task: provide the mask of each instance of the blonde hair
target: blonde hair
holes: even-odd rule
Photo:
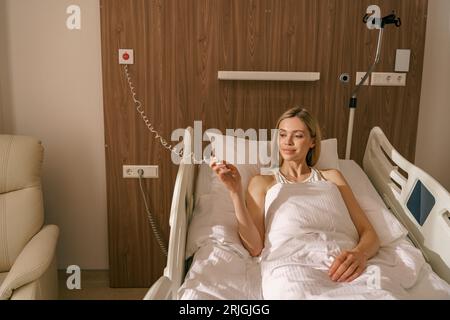
[[[306,159],[308,166],[312,167],[316,165],[319,159],[321,150],[321,143],[322,137],[320,127],[318,122],[316,118],[310,114],[308,110],[300,107],[295,107],[288,110],[282,114],[277,123],[276,128],[279,129],[280,124],[283,120],[296,117],[300,119],[307,127],[311,137],[315,140],[315,146],[309,150]],[[282,165],[283,161],[282,157],[280,155],[280,166]]]

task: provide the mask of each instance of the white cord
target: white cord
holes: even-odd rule
[[[161,233],[154,220],[153,214],[150,212],[144,190],[142,185],[143,169],[139,170],[139,183],[142,197],[144,201],[145,208],[147,213],[147,216],[149,221],[155,237],[162,251],[166,257],[168,256],[168,252],[167,247],[164,243],[162,239]]]
[[[165,139],[159,135],[158,131],[155,130],[153,125],[149,119],[146,115],[141,102],[137,97],[137,92],[136,94],[135,88],[132,82],[131,77],[128,70],[128,65],[124,65],[124,69],[129,86],[132,97],[137,111],[141,116],[147,128],[155,135],[155,139],[159,139],[160,142],[163,147],[173,152],[182,158],[183,154],[183,150],[177,152],[175,148]]]
[[[164,139],[154,127],[147,116],[144,110],[142,102],[138,99],[137,94],[128,69],[128,65],[124,65],[124,70],[131,94],[136,110],[140,115],[145,124],[149,131],[155,135],[155,139],[159,140],[160,144],[166,149],[172,152],[181,158],[185,157],[184,156],[184,149],[177,151],[175,147],[174,147],[165,139]],[[190,152],[192,153],[186,156],[188,156],[196,162],[194,163],[210,163],[205,159],[199,160],[195,158],[194,152]]]

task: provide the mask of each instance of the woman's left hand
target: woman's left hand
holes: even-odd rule
[[[363,273],[366,268],[368,258],[365,254],[357,249],[352,250],[344,251],[336,258],[329,271],[329,276],[333,281],[342,282],[350,282],[356,279]]]

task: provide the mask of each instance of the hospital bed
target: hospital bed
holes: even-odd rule
[[[391,216],[401,223],[405,231],[405,238],[395,242],[396,248],[408,248],[413,245],[420,250],[427,265],[432,267],[422,278],[422,284],[417,284],[410,290],[423,291],[422,296],[450,282],[450,194],[435,180],[429,175],[403,158],[393,147],[380,128],[376,127],[371,131],[363,161],[363,169],[351,160],[339,160],[340,168],[359,200],[363,201],[369,197],[379,202],[379,206],[386,208]],[[188,239],[189,226],[195,211],[194,205],[199,205],[199,197],[207,189],[211,189],[211,185],[205,186],[204,172],[207,168],[191,163],[191,159],[187,157],[181,161],[175,185],[170,217],[170,234],[167,265],[162,276],[150,289],[144,299],[149,300],[163,300],[180,298],[179,292],[186,280],[187,273],[191,269],[189,278],[191,290],[199,286],[211,294],[205,298],[228,299],[263,299],[257,278],[260,273],[257,267],[258,263],[255,259],[235,250],[222,250],[227,246],[226,241],[206,241],[204,247],[189,248]],[[241,263],[239,267],[246,274],[240,277],[227,279],[226,272]],[[192,129],[188,128],[184,137],[185,149],[193,150]],[[208,290],[207,285],[215,282],[219,289]],[[183,298],[203,298],[200,296],[185,294]],[[225,289],[234,292],[222,294]],[[216,272],[208,278],[208,272]],[[435,287],[427,286],[437,282]],[[207,262],[213,257],[214,263]],[[197,176],[203,173],[203,178]],[[196,276],[205,279],[195,279]],[[226,282],[221,286],[220,281]],[[188,259],[187,255],[195,259]]]

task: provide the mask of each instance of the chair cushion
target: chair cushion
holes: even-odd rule
[[[43,146],[36,138],[23,136],[0,135],[0,194],[35,186],[40,185],[40,181],[43,156]]]
[[[0,135],[0,272],[5,272],[9,271],[15,260],[29,240],[42,228],[44,220],[44,211],[40,177],[43,157],[43,148],[41,143],[36,138],[21,136]]]

